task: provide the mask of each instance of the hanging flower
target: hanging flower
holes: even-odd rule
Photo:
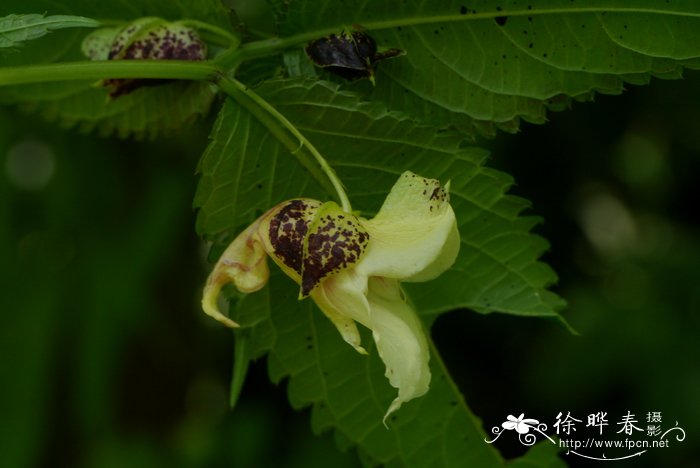
[[[460,240],[454,213],[449,203],[448,184],[443,188],[437,180],[424,178],[405,171],[393,187],[376,216],[369,220],[344,211],[334,202],[322,202],[310,199],[295,199],[281,203],[265,213],[235,239],[220,258],[206,283],[202,303],[204,312],[232,328],[239,326],[218,310],[217,299],[223,284],[232,283],[241,291],[248,293],[262,289],[269,277],[266,255],[300,286],[300,299],[310,296],[337,328],[344,340],[362,354],[366,354],[356,323],[360,323],[371,330],[380,356],[386,367],[386,376],[392,386],[398,389],[398,395],[391,404],[384,419],[403,403],[427,393],[430,380],[428,344],[419,318],[404,296],[399,281],[418,282],[434,279],[454,264],[459,248]]]

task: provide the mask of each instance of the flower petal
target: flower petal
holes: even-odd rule
[[[338,273],[358,262],[365,251],[369,240],[369,236],[357,217],[344,211],[335,202],[326,202],[318,209],[312,222],[309,226],[304,245],[301,279],[301,292],[300,297],[305,297],[325,278]]]
[[[236,323],[221,313],[218,306],[218,298],[221,288],[228,283],[232,283],[242,292],[248,293],[259,290],[267,283],[269,276],[269,271],[266,260],[266,252],[257,231],[260,223],[260,218],[239,235],[229,246],[222,255],[208,278],[203,292],[202,305],[204,312],[229,327],[239,327]]]
[[[398,389],[398,395],[391,404],[384,417],[385,424],[388,416],[400,408],[403,403],[423,395],[428,391],[431,377],[429,366],[429,349],[423,327],[416,313],[406,302],[398,281],[385,278],[369,278],[368,298],[370,309],[369,317],[370,324],[380,357],[386,366],[385,376],[389,379],[391,385]]]
[[[427,392],[431,377],[428,365],[429,357],[429,349],[422,325],[415,312],[406,302],[397,280],[382,278],[367,278],[351,268],[324,280],[319,287],[311,291],[311,297],[319,307],[334,323],[345,340],[361,353],[367,353],[360,345],[360,336],[353,322],[358,322],[372,330],[379,355],[386,367],[385,374],[392,386],[398,389],[398,395],[391,404],[385,416],[384,420],[404,403]]]
[[[322,203],[312,199],[294,199],[280,204],[268,212],[270,214],[260,223],[259,234],[263,240],[267,251],[278,266],[290,277],[299,284],[301,283],[304,245],[309,227]]]
[[[334,323],[344,340],[362,354],[368,353],[360,344],[361,338],[355,322],[359,322],[369,328],[370,321],[369,316],[369,304],[366,297],[367,287],[367,279],[356,274],[355,270],[346,270],[323,281],[319,287],[314,289],[310,294],[312,298],[326,316]]]
[[[379,276],[398,279],[405,281],[425,281],[435,278],[446,270],[454,263],[459,250],[460,240],[454,213],[449,203],[449,184],[442,188],[438,180],[424,178],[407,171],[398,180],[387,197],[378,214],[373,219],[362,221],[371,238],[365,255],[358,265],[358,269],[368,276]]]

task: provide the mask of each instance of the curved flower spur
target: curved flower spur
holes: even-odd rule
[[[386,367],[385,375],[398,391],[383,420],[404,403],[426,393],[430,384],[429,350],[424,330],[416,313],[407,302],[399,281],[414,282],[427,281],[435,278],[452,266],[458,254],[460,242],[455,215],[449,202],[449,182],[443,189],[438,180],[424,178],[407,171],[399,177],[374,219],[366,219],[344,211],[334,202],[323,203],[312,199],[294,199],[279,204],[267,211],[233,241],[222,255],[208,279],[204,291],[202,305],[207,314],[230,327],[239,326],[219,311],[217,300],[222,286],[232,282],[241,292],[248,293],[262,289],[269,277],[266,254],[300,286],[300,300],[310,296],[337,328],[344,340],[359,352],[365,355],[356,321],[371,330],[380,356]]]

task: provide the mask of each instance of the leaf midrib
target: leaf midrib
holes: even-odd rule
[[[482,19],[492,19],[507,16],[533,16],[563,14],[610,13],[621,13],[654,14],[700,18],[700,13],[673,11],[651,8],[617,7],[576,7],[574,8],[563,8],[507,10],[491,12],[443,15],[420,17],[406,17],[381,21],[371,21],[362,24],[363,29],[379,30],[384,29],[389,29],[399,26],[413,26],[438,23],[468,21]],[[343,25],[333,28],[331,32],[336,32],[343,28]]]
[[[71,27],[79,27],[83,26],[88,27],[95,27],[99,25],[98,21],[87,18],[75,17],[70,17],[70,19],[66,19],[66,17],[52,16],[54,17],[44,17],[44,21],[26,23],[26,22],[15,27],[5,28],[0,31],[1,34],[6,35],[27,29],[35,29],[44,28],[48,29],[52,26],[59,25],[64,28]],[[9,23],[10,22],[9,18],[14,22],[18,19],[21,20],[22,16],[14,14],[15,18],[7,17],[3,18],[0,18],[0,20],[5,20]]]
[[[700,18],[700,12],[674,11],[655,8],[633,7],[569,7],[565,8],[521,9],[476,13],[402,17],[383,20],[363,22],[361,26],[365,30],[383,30],[397,27],[416,26],[439,23],[450,23],[466,21],[489,19],[506,16],[539,16],[563,14],[616,13],[653,14],[694,18]],[[328,27],[324,27],[285,37],[275,37],[270,39],[243,44],[239,49],[234,62],[242,61],[259,56],[266,55],[335,33],[347,28],[347,24],[339,24]]]

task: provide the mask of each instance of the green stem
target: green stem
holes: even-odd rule
[[[274,37],[268,39],[260,40],[243,44],[237,49],[224,56],[223,54],[218,61],[225,69],[235,70],[243,62],[254,58],[272,55],[281,51],[301,44],[309,41],[315,38],[322,37],[314,33],[303,34],[292,36],[286,38]]]
[[[114,78],[145,78],[200,80],[213,80],[221,70],[210,62],[148,60],[120,60],[116,61],[71,62],[51,64],[10,67],[0,67],[0,86],[45,82],[80,80],[94,80]]]
[[[297,157],[302,149],[306,149],[313,157],[325,176],[330,182],[338,197],[344,211],[351,212],[352,208],[341,182],[336,173],[326,160],[307,138],[281,113],[261,97],[243,84],[236,80],[221,76],[217,82],[218,86],[228,95],[245,107],[283,143]],[[313,174],[317,173],[312,166],[300,159],[301,163]],[[295,137],[296,141],[280,131],[280,125],[288,132]],[[322,185],[326,185],[321,180]]]

